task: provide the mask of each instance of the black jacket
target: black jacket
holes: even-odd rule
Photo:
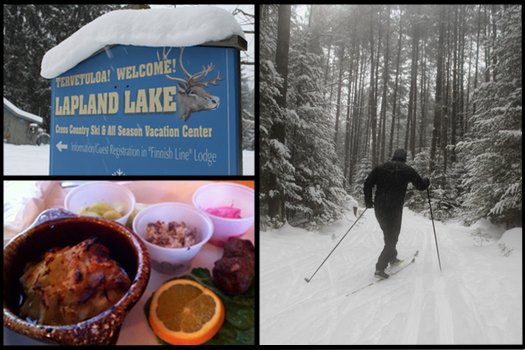
[[[367,207],[371,207],[372,201],[372,188],[377,185],[374,205],[375,209],[387,207],[392,208],[402,208],[404,202],[407,186],[409,182],[413,184],[417,190],[426,190],[430,183],[428,178],[422,178],[413,168],[401,161],[393,160],[380,165],[373,169],[365,181],[364,186],[365,203]]]

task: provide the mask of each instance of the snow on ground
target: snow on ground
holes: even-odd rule
[[[41,72],[42,77],[52,79],[72,68],[98,51],[109,45],[117,44],[143,46],[163,46],[182,47],[199,45],[211,41],[219,41],[237,35],[244,37],[243,31],[233,15],[226,10],[218,7],[208,6],[150,9],[148,10],[119,10],[110,12],[101,16],[84,26],[45,54],[42,61]]]
[[[4,143],[4,175],[49,175],[49,160],[50,150],[49,145],[36,146],[32,145],[15,145],[7,143]]]
[[[287,225],[278,230],[261,232],[260,247],[261,270],[260,333],[261,344],[470,344],[519,344],[523,343],[522,264],[522,228],[506,231],[481,221],[472,227],[462,226],[458,223],[435,222],[443,272],[440,274],[431,220],[404,208],[402,232],[397,247],[400,258],[407,257],[419,250],[417,261],[395,276],[348,296],[351,291],[372,281],[377,258],[383,247],[383,235],[372,210],[367,211],[309,283],[303,278],[311,276],[356,219],[350,210],[342,221],[322,228],[317,232],[310,232]]]
[[[243,175],[248,175],[253,176],[254,174],[254,166],[255,162],[254,155],[254,151],[251,151],[243,150]]]
[[[15,145],[7,143],[4,143],[4,175],[49,175],[49,156],[50,152],[49,145],[38,146],[26,145]],[[243,150],[243,175],[254,175],[254,151],[249,151]]]

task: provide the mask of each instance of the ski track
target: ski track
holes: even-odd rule
[[[263,238],[265,234],[276,234],[264,232],[261,239],[261,344],[478,344],[505,342],[505,332],[497,322],[505,319],[501,316],[492,315],[490,307],[479,308],[481,300],[477,300],[476,286],[483,287],[475,277],[480,265],[490,269],[480,254],[478,262],[464,256],[464,249],[474,250],[468,236],[448,234],[450,227],[435,221],[443,271],[439,271],[434,235],[430,220],[405,209],[401,233],[397,247],[399,258],[405,258],[420,250],[415,263],[391,278],[366,288],[353,295],[345,296],[354,289],[371,281],[377,258],[384,245],[381,230],[372,209],[366,212],[308,284],[303,279],[312,275],[354,222],[354,215],[345,215],[343,221],[325,228],[322,235],[304,231],[279,236],[279,240]],[[265,264],[270,258],[272,268],[265,269]],[[461,231],[461,226],[453,226],[454,232]],[[491,290],[484,293],[489,299]]]

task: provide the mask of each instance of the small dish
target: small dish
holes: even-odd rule
[[[127,314],[140,299],[146,288],[150,275],[150,264],[148,251],[140,239],[126,227],[112,221],[91,217],[80,217],[63,209],[54,208],[42,212],[31,227],[19,234],[4,246],[3,287],[3,312],[4,326],[16,332],[38,340],[64,345],[101,345],[116,344],[121,326]],[[91,318],[74,324],[55,326],[34,324],[19,317],[18,312],[21,293],[20,277],[26,264],[50,249],[77,244],[90,237],[95,237],[98,241],[109,249],[111,257],[118,262],[126,272],[131,281],[131,286],[121,299],[110,308]]]
[[[91,206],[97,202],[103,202],[117,209],[116,207],[121,207],[121,210],[116,210],[123,214],[119,219],[113,220],[121,224],[125,225],[129,216],[133,212],[135,205],[135,198],[132,192],[124,186],[111,182],[102,181],[98,182],[89,182],[81,185],[71,190],[66,196],[64,201],[64,205],[67,210],[78,215],[84,207]]]
[[[254,224],[254,190],[248,187],[237,184],[225,182],[218,182],[205,185],[197,189],[193,195],[192,199],[194,206],[211,218],[214,226],[214,233],[209,243],[222,247],[230,237],[236,237],[241,236]],[[205,209],[221,207],[229,207],[240,208],[241,218],[228,218],[222,217],[208,213]]]
[[[211,220],[204,214],[192,206],[187,204],[175,202],[166,202],[152,205],[144,209],[137,214],[132,225],[134,232],[141,238],[148,249],[150,254],[152,267],[159,272],[167,274],[181,274],[189,268],[192,260],[200,250],[211,238],[213,231],[213,225]],[[197,232],[197,243],[188,247],[179,248],[163,247],[147,241],[145,237],[147,224],[163,220],[166,224],[174,221],[178,223],[184,222],[188,227],[196,228]]]

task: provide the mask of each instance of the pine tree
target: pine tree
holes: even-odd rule
[[[283,78],[277,71],[275,65],[276,50],[277,44],[276,35],[278,30],[277,21],[279,10],[279,5],[261,5],[260,32],[267,39],[261,41],[260,54],[259,112],[259,160],[261,176],[260,183],[260,214],[262,227],[281,227],[285,218],[271,216],[269,210],[270,199],[285,193],[285,189],[293,187],[294,181],[294,169],[290,162],[290,151],[287,145],[271,136],[272,129],[276,123],[284,125],[288,116],[288,111],[280,106],[278,101],[281,97],[282,86],[284,82]],[[277,182],[277,189],[274,182]],[[272,178],[272,174],[277,177]]]
[[[49,126],[51,92],[50,81],[40,76],[42,58],[46,52],[64,40],[83,26],[104,13],[119,8],[119,5],[4,5],[4,96],[23,110],[43,117],[45,126]]]
[[[359,164],[356,168],[355,174],[353,177],[354,181],[352,189],[352,195],[356,200],[362,204],[364,204],[364,183],[366,179],[372,170],[373,168],[371,159],[367,155],[360,160]]]
[[[501,31],[495,39],[491,54],[494,64],[491,68],[496,79],[481,84],[474,94],[474,102],[476,106],[476,112],[470,119],[471,129],[467,140],[460,144],[460,148],[466,159],[466,174],[462,181],[467,190],[463,200],[468,221],[475,221],[480,218],[488,217],[497,222],[505,222],[509,226],[521,225],[522,207],[522,102],[522,49],[521,45],[522,35],[521,6],[509,6],[501,14],[497,23]]]
[[[243,108],[242,113],[242,150],[249,150],[254,151],[254,140],[255,136],[254,132],[255,128],[255,118],[254,114]]]
[[[428,208],[428,203],[426,190],[424,193],[413,188],[413,185],[409,184],[405,198],[405,205],[411,209],[417,212],[423,211]],[[423,177],[427,177],[429,173],[429,166],[430,156],[428,151],[424,149],[424,151],[417,153],[413,159],[409,159],[407,163],[408,165],[413,167],[417,171],[419,175]]]
[[[280,93],[279,87],[283,80],[277,72],[273,64],[270,60],[261,61],[260,74],[260,111],[259,122],[260,140],[259,151],[260,173],[265,174],[274,173],[278,178],[279,189],[284,193],[284,189],[294,187],[294,169],[290,162],[290,151],[286,145],[275,139],[270,138],[270,131],[274,122],[277,120],[285,121],[287,115],[286,111],[279,106],[276,100]],[[269,178],[262,175],[260,185],[260,199],[261,203],[266,203],[269,199],[278,194],[274,189],[270,187]],[[284,223],[279,220],[276,221],[268,216],[267,207],[263,204],[261,207],[261,220],[263,226],[279,227]]]
[[[241,95],[242,117],[242,141],[244,150],[254,150],[254,134],[255,126],[254,103],[254,91],[253,87],[250,83],[250,79],[245,71],[241,69]]]
[[[290,55],[290,86],[294,88],[290,92],[290,108],[294,109],[294,114],[290,116],[287,127],[291,136],[291,158],[295,171],[295,179],[297,186],[302,189],[300,198],[290,199],[287,204],[288,208],[296,214],[307,215],[310,220],[309,224],[313,227],[333,221],[341,215],[346,194],[343,188],[343,175],[338,163],[332,136],[333,126],[324,105],[323,77],[324,73],[320,55],[309,51],[310,38],[307,34],[295,38]]]
[[[429,149],[426,149],[416,154],[413,160],[409,160],[407,164],[413,167],[421,177],[429,177],[431,181],[429,189],[431,200],[434,219],[443,220],[451,218],[458,214],[460,203],[459,199],[463,193],[460,185],[460,179],[464,172],[464,167],[461,159],[457,162],[450,166],[446,174],[442,167],[435,168],[430,175],[431,158]],[[405,199],[405,205],[411,209],[424,215],[430,218],[430,212],[428,202],[428,196],[427,191],[419,191],[409,184]],[[441,157],[436,160],[442,161]]]

